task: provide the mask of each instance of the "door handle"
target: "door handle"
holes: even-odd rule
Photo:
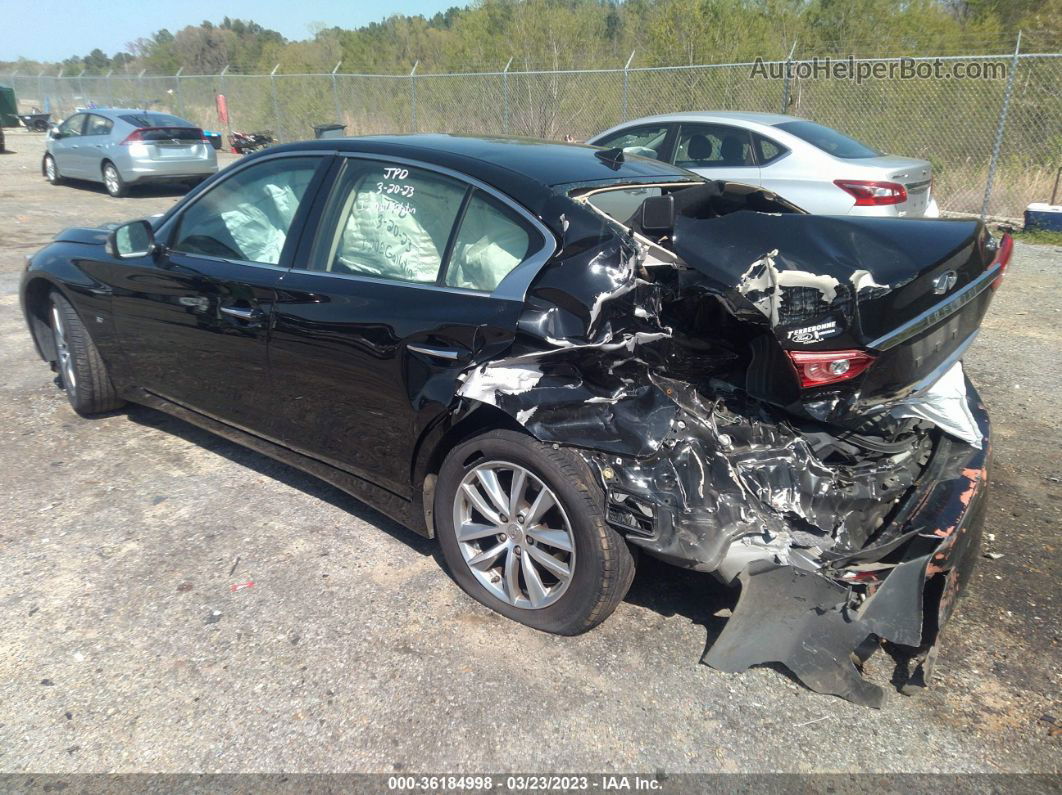
[[[265,314],[260,308],[247,308],[232,306],[220,306],[220,312],[250,324],[258,324],[265,315]]]
[[[444,347],[421,345],[414,345],[407,345],[408,350],[426,355],[435,358],[442,359],[448,361],[456,361],[462,357],[462,352],[456,349]]]

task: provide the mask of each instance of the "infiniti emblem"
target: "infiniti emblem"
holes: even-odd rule
[[[934,294],[941,295],[946,293],[952,289],[957,282],[958,277],[954,270],[949,270],[936,277],[932,282]]]

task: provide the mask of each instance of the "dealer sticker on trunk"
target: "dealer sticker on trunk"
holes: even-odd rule
[[[841,333],[836,320],[831,320],[814,325],[788,331],[787,336],[788,340],[799,343],[812,343],[820,341]]]

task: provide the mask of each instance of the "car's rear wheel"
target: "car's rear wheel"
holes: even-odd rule
[[[102,175],[104,184],[107,191],[112,197],[119,198],[127,196],[128,188],[115,165],[109,162],[105,162],[102,167]]]
[[[603,494],[588,464],[574,451],[545,445],[526,435],[509,431],[493,431],[462,443],[452,450],[442,465],[436,487],[434,513],[437,530],[446,562],[456,582],[475,599],[508,617],[547,632],[569,635],[587,631],[610,615],[627,592],[634,575],[634,559],[624,540],[605,522]]]
[[[59,172],[57,164],[54,158],[50,153],[44,156],[44,174],[47,181],[53,185],[58,185],[62,184],[62,178]]]
[[[56,355],[56,364],[61,384],[74,410],[85,415],[100,413],[120,408],[125,403],[118,396],[97,349],[80,318],[68,300],[57,292],[52,292],[49,315]]]

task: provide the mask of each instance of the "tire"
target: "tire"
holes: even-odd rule
[[[106,367],[81,320],[68,300],[57,292],[52,292],[49,310],[49,321],[53,335],[60,382],[74,410],[79,414],[88,415],[112,411],[123,406],[124,402],[119,398],[107,372]]]
[[[53,185],[60,185],[64,182],[60,173],[56,162],[51,154],[47,154],[44,158],[43,168],[45,177],[48,182]]]
[[[442,464],[436,486],[434,512],[437,532],[446,563],[455,581],[472,597],[503,615],[541,631],[571,636],[587,631],[609,616],[627,593],[634,576],[634,560],[625,540],[605,522],[603,493],[589,465],[575,451],[545,445],[524,434],[500,430],[486,433],[455,446]],[[493,518],[480,511],[464,484],[474,487],[481,505],[493,512]],[[496,506],[507,501],[518,516],[501,515]],[[537,505],[548,503],[551,496],[557,502],[538,516],[531,515]],[[496,499],[490,500],[487,482],[502,487]],[[524,498],[513,501],[512,493],[519,490],[522,482]],[[537,499],[544,489],[549,492],[540,504]],[[520,571],[510,580],[510,566]],[[455,527],[462,526],[462,542]]]
[[[117,198],[125,197],[128,193],[128,187],[122,178],[119,171],[113,163],[106,161],[102,165],[101,170],[101,174],[103,181],[105,187],[110,196]]]

